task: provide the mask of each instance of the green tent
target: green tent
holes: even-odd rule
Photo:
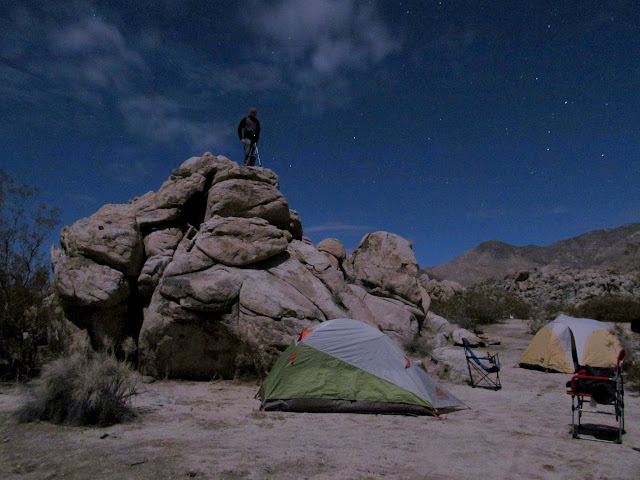
[[[261,409],[308,412],[400,413],[405,414],[430,415],[466,407],[463,403],[416,365],[381,331],[360,321],[349,319],[336,319],[318,324],[312,329],[304,331],[281,355],[265,380],[259,394]]]

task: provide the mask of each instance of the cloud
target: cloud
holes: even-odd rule
[[[387,27],[371,4],[364,5],[354,0],[285,0],[272,6],[260,3],[252,17],[251,23],[257,31],[287,53],[289,57],[298,60],[307,59],[308,65],[321,74],[330,74],[341,68],[361,68],[379,61],[399,48],[399,42],[393,38]]]
[[[272,65],[267,65],[252,61],[233,68],[223,68],[213,65],[208,65],[204,67],[193,67],[186,70],[185,78],[190,80],[191,85],[203,83],[203,88],[210,88],[212,82],[218,88],[221,93],[243,92],[249,89],[259,91],[275,91],[280,90],[284,86],[283,82],[282,71],[278,68]]]
[[[172,143],[176,141],[183,141],[198,149],[206,149],[223,143],[232,132],[227,125],[214,122],[205,122],[189,119],[184,107],[176,101],[162,96],[148,97],[143,95],[139,95],[122,100],[119,104],[120,112],[125,119],[131,132],[160,143]]]
[[[122,17],[125,11],[111,5],[90,1],[70,0],[60,6],[14,6],[0,24],[4,34],[0,41],[0,100],[9,106],[14,117],[35,118],[34,111],[46,112],[49,117],[38,116],[40,123],[56,122],[63,111],[42,108],[63,101],[67,111],[78,111],[79,104],[100,115],[105,122],[118,121],[121,114],[129,132],[162,144],[178,140],[205,150],[228,142],[233,133],[228,127],[210,120],[211,110],[247,95],[254,97],[276,95],[299,105],[306,110],[321,111],[329,107],[341,108],[351,102],[359,90],[359,79],[370,76],[372,70],[379,70],[389,56],[400,49],[400,42],[394,38],[377,5],[349,0],[285,0],[266,2],[251,0],[237,8],[250,10],[250,15],[238,10],[239,27],[247,29],[246,41],[210,44],[205,42],[193,44],[168,35],[158,21],[164,15],[187,15],[179,8],[180,2],[163,1],[160,11],[135,26]]]
[[[85,8],[70,12],[68,4],[57,10],[17,7],[8,12],[8,18],[0,22],[4,38],[0,42],[0,78],[9,89],[9,93],[4,92],[3,97],[24,104],[37,104],[44,101],[51,95],[62,96],[94,107],[105,102],[106,97],[117,95],[130,89],[138,77],[148,73],[149,69],[138,47],[126,38],[120,29],[96,16],[92,16]]]
[[[383,60],[401,49],[400,41],[395,38],[377,10],[375,3],[364,4],[353,0],[284,0],[276,3],[255,2],[252,7],[252,13],[247,20],[252,32],[256,32],[256,43],[250,46],[250,56],[259,49],[262,58],[269,58],[269,65],[276,66],[280,72],[278,76],[298,93],[297,101],[312,98],[314,102],[331,103],[348,103],[352,91],[356,86],[352,80],[353,74],[362,74],[378,67]]]
[[[104,92],[111,91],[121,92],[130,88],[134,77],[148,69],[142,56],[134,47],[130,46],[123,35],[116,27],[96,18],[84,18],[74,23],[49,32],[49,49],[53,55],[52,61],[42,67],[44,71],[48,71],[52,77],[66,81],[79,91],[100,89]]]
[[[59,124],[61,118],[70,129],[76,112],[90,112],[98,117],[107,130],[115,123],[123,124],[129,132],[149,141],[163,145],[180,140],[197,150],[217,148],[229,141],[231,131],[211,119],[211,109],[217,96],[242,83],[241,77],[251,75],[261,89],[271,89],[278,81],[276,68],[270,75],[250,64],[228,76],[220,75],[224,70],[210,59],[208,51],[198,50],[176,41],[168,41],[166,35],[153,20],[134,25],[121,19],[122,11],[106,4],[72,0],[59,6],[12,6],[6,17],[0,17],[0,27],[3,31],[0,41],[0,98],[12,117],[31,124]],[[211,85],[211,77],[220,79],[218,87]],[[166,6],[176,7],[175,2],[166,1]],[[75,125],[81,129],[87,125]]]
[[[364,5],[353,0],[285,0],[271,7],[261,2],[255,13],[253,25],[256,31],[287,54],[286,60],[293,60],[312,70],[317,74],[326,76],[334,74],[342,69],[349,70],[364,69],[380,61],[388,55],[399,49],[399,42],[393,38],[387,27],[371,5]]]
[[[126,43],[121,33],[114,27],[105,23],[100,19],[83,19],[79,22],[65,27],[50,34],[52,45],[52,50],[63,55],[75,55],[85,53],[91,53],[98,49],[106,51],[113,50],[121,51],[126,53]]]

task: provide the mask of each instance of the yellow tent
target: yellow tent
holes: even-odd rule
[[[566,373],[576,373],[580,367],[587,365],[598,367],[615,367],[617,359],[621,346],[618,339],[607,324],[595,320],[582,318],[574,318],[565,315],[561,315],[538,331],[519,361],[519,365],[523,367],[535,368]]]

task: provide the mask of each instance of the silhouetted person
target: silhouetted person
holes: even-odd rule
[[[244,166],[254,166],[256,158],[256,146],[259,140],[260,132],[260,123],[257,118],[257,109],[252,107],[249,111],[249,115],[241,120],[238,126],[238,134],[241,141],[244,145]]]

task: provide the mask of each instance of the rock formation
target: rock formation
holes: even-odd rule
[[[185,161],[156,192],[150,192],[122,205],[106,205],[93,215],[61,230],[61,248],[51,247],[55,290],[69,320],[87,331],[95,348],[108,339],[118,344],[130,336],[137,341],[139,366],[144,373],[157,377],[200,379],[229,378],[245,373],[260,374],[266,371],[284,348],[305,328],[332,318],[351,317],[375,325],[403,345],[417,336],[429,310],[430,296],[417,277],[419,268],[408,241],[383,231],[366,235],[350,257],[337,239],[327,239],[315,247],[304,237],[301,220],[280,192],[277,174],[267,169],[240,166],[226,158],[208,153]]]
[[[521,271],[507,275],[502,279],[491,282],[495,286],[514,293],[533,304],[542,305],[547,303],[568,304],[566,305],[580,304],[592,299],[608,294],[612,294],[623,297],[636,298],[640,295],[640,272],[636,270],[623,273],[608,272],[597,269],[578,269],[549,265],[544,267]]]

